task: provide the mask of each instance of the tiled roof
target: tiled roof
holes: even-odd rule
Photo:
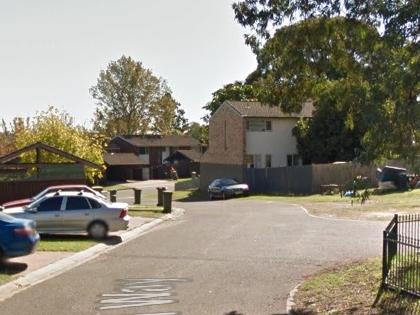
[[[124,165],[143,165],[148,164],[138,156],[133,153],[105,153],[104,156],[104,160],[106,164],[111,166]]]
[[[191,160],[195,162],[199,162],[201,158],[202,154],[199,152],[195,150],[178,150],[174,153],[178,152],[186,157]]]
[[[140,147],[188,147],[199,146],[199,141],[190,136],[184,135],[169,135],[165,136],[155,135],[123,135],[125,136],[120,136],[121,138],[135,146]]]
[[[263,104],[259,102],[241,101],[227,101],[226,103],[235,109],[241,116],[246,117],[276,118],[299,117],[312,117],[312,113],[314,109],[312,102],[308,102],[304,104],[301,113],[290,113],[292,114],[285,113],[281,110],[280,106],[271,106]]]
[[[194,150],[177,150],[165,159],[165,161],[173,162],[175,160],[179,159],[180,156],[184,157],[194,162],[199,162],[201,158],[202,155],[203,154],[198,151]]]

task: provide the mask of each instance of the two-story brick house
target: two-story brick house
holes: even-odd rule
[[[193,150],[200,151],[200,144],[198,140],[186,135],[170,135],[166,136],[156,135],[126,135],[124,136],[117,136],[110,140],[108,144],[107,151],[104,156],[105,163],[107,166],[107,178],[110,180],[124,180],[129,179],[142,180],[162,178],[162,165],[165,159],[178,150]]]
[[[301,113],[287,114],[278,107],[273,107],[256,102],[225,101],[212,116],[209,123],[209,148],[201,159],[201,169],[202,183],[205,187],[207,181],[216,177],[229,176],[242,180],[244,168],[264,168],[301,165],[301,160],[298,155],[295,136],[291,132],[299,119],[303,117],[312,117],[313,107],[311,103],[304,104]]]

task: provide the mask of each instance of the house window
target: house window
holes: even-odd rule
[[[260,154],[257,154],[253,156],[253,163],[255,168],[261,168],[262,166],[262,159]]]
[[[139,147],[139,155],[143,155],[148,154],[148,148],[146,147]]]
[[[271,162],[271,156],[272,155],[268,154],[266,155],[265,156],[265,167],[267,168],[271,168],[272,163]]]
[[[272,129],[272,124],[270,120],[252,119],[248,120],[247,121],[246,126],[248,131],[255,132],[260,132],[271,131]]]
[[[244,161],[248,168],[252,168],[254,167],[253,160],[253,156],[248,154],[246,155],[245,156],[245,161]]]
[[[300,158],[298,154],[294,154],[292,155],[287,155],[287,166],[298,166],[299,164]]]
[[[257,154],[253,155],[246,155],[245,158],[245,162],[248,168],[263,168],[263,164],[262,164],[264,156],[260,154]],[[270,166],[271,164],[271,154],[270,156]]]

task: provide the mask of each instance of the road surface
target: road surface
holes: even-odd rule
[[[319,219],[309,216],[300,207],[267,201],[240,200],[180,203],[175,206],[186,208],[186,214],[177,221],[167,222],[145,235],[68,272],[21,292],[0,305],[1,315],[47,315],[68,314],[135,315],[145,314],[174,315],[184,314],[197,315],[232,315],[285,314],[287,294],[303,277],[326,267],[356,259],[381,255],[381,233],[385,223]]]

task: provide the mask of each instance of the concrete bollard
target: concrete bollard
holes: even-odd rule
[[[163,204],[163,193],[166,189],[166,187],[157,187],[158,199],[157,206],[162,206]]]
[[[134,204],[139,204],[137,205],[141,204],[141,194],[142,190],[140,189],[134,189],[136,188],[133,189],[134,193]]]
[[[111,190],[110,193],[110,201],[112,202],[116,202],[117,198],[117,191],[115,190]]]
[[[164,191],[163,194],[163,213],[171,213],[172,211],[172,194],[174,194],[170,191]]]

